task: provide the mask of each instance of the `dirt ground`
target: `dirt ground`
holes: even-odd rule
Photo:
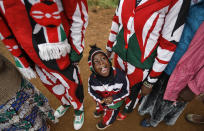
[[[83,127],[79,131],[97,131],[96,125],[99,120],[93,117],[93,113],[95,109],[95,103],[92,98],[88,95],[87,88],[87,84],[90,73],[89,67],[87,61],[88,57],[89,45],[95,43],[104,50],[107,41],[111,25],[111,20],[114,13],[114,9],[89,9],[89,23],[88,27],[86,31],[86,36],[85,40],[86,46],[83,57],[80,63],[81,76],[83,81],[85,97],[84,101],[85,115],[85,121]],[[161,123],[158,127],[154,128],[142,128],[140,125],[140,121],[145,117],[139,115],[136,110],[129,115],[124,121],[116,121],[113,125],[106,129],[106,131],[204,131],[204,125],[197,125],[186,122],[184,115],[187,113],[199,113],[204,115],[204,105],[200,102],[195,100],[188,104],[187,107],[180,117],[177,122],[174,126],[168,126],[163,123]],[[73,108],[70,108],[64,116],[60,118],[60,122],[56,124],[51,124],[51,131],[69,131],[73,130]],[[35,79],[31,81],[37,88],[41,90],[48,99],[52,107],[56,109],[61,103],[50,93],[47,90],[42,84],[39,79]],[[13,59],[7,50],[2,45],[0,42],[0,53],[8,57],[11,61]]]

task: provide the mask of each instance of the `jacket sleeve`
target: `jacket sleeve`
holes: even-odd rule
[[[189,13],[189,16],[187,18],[183,32],[181,38],[173,55],[170,62],[169,63],[166,69],[165,70],[166,73],[170,75],[172,73],[176,66],[179,61],[184,54],[187,50],[192,40],[194,35],[195,35],[195,33],[199,27],[200,25],[201,20],[200,22],[200,20],[193,18],[196,16],[191,16]],[[192,24],[195,23],[197,24]]]
[[[111,29],[109,36],[109,39],[106,46],[106,50],[110,51],[111,52],[112,52],[112,48],[115,41],[116,41],[116,37],[118,33],[119,29],[119,25],[118,12],[116,11],[118,11],[116,8],[115,15],[113,17]]]
[[[185,21],[186,15],[187,15],[190,4],[190,0],[172,0],[172,4],[170,5],[169,10],[165,18],[165,20],[161,33],[161,35],[158,41],[159,45],[157,49],[157,55],[153,64],[152,70],[151,70],[149,76],[148,74],[147,80],[148,82],[153,84],[157,82],[159,75],[163,72],[171,58],[176,48],[176,45],[180,39],[183,29]]]
[[[200,72],[196,72],[194,77],[193,78],[193,79],[188,82],[188,86],[192,91],[193,92],[197,95],[199,95],[203,93],[204,93],[204,81],[203,83],[204,75],[204,67],[203,67],[198,71]]]
[[[88,84],[88,93],[89,93],[91,97],[93,97],[94,100],[100,103],[101,103],[101,102],[103,99],[103,97],[102,97],[95,91],[94,90],[91,85],[92,85],[92,82],[89,77]]]
[[[70,27],[69,34],[69,41],[71,45],[72,49],[71,50],[70,57],[71,61],[75,62],[79,62],[82,57],[82,55],[84,48],[84,40],[85,30],[88,24],[88,8],[87,1],[85,0],[62,0],[62,4],[64,9],[66,18],[68,21]]]
[[[113,98],[113,103],[117,103],[117,102],[122,100],[128,96],[130,92],[129,89],[129,81],[127,77],[127,75],[126,77],[124,73],[125,78],[124,76],[124,80],[123,78],[122,82],[123,85],[119,93],[116,94],[112,96]]]
[[[34,71],[30,66],[24,55],[23,51],[19,45],[11,31],[10,31],[8,26],[7,25],[5,20],[4,20],[2,15],[0,13],[0,39],[6,47],[11,54],[13,55],[15,62],[16,65],[19,70],[24,77],[28,79],[36,78],[36,75]]]

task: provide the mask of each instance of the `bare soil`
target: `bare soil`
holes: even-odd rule
[[[86,31],[86,36],[85,41],[86,45],[83,57],[80,63],[81,76],[83,81],[85,97],[84,101],[85,115],[85,121],[83,127],[79,130],[84,131],[96,131],[96,124],[101,119],[96,119],[92,116],[95,109],[95,103],[89,95],[87,91],[87,86],[88,78],[91,72],[90,73],[89,67],[87,61],[88,57],[89,45],[96,43],[98,46],[105,50],[106,43],[108,39],[108,37],[110,30],[112,18],[115,9],[104,9],[94,8],[89,10],[89,23],[88,27]],[[158,127],[154,128],[144,128],[140,126],[140,121],[145,117],[138,114],[137,109],[128,116],[126,120],[120,121],[116,121],[113,125],[106,129],[106,131],[204,131],[204,125],[199,125],[188,123],[185,119],[185,114],[190,113],[196,113],[204,115],[204,104],[196,100],[188,104],[185,110],[179,118],[174,126],[168,126],[162,122]],[[56,124],[51,124],[51,131],[70,131],[74,130],[73,127],[73,108],[69,109],[64,116],[60,118],[60,122]],[[44,95],[48,98],[50,103],[52,107],[56,109],[61,103],[44,87],[39,79],[35,79],[31,81],[37,88],[41,90]],[[0,53],[8,58],[13,62],[13,58],[3,45],[0,42]]]

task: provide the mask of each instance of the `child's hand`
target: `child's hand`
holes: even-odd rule
[[[104,99],[99,103],[102,104],[104,103],[106,98],[102,98]]]
[[[105,101],[105,102],[107,105],[112,103],[113,101],[113,100],[112,96],[110,96],[106,98]]]

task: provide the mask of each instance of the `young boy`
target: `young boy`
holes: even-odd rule
[[[96,109],[94,113],[94,118],[98,118],[104,113],[103,119],[95,126],[100,130],[102,130],[106,128],[115,121],[117,116],[119,112],[119,109],[122,104],[124,100],[129,94],[129,82],[126,75],[120,70],[118,69],[113,68],[112,65],[107,56],[102,50],[94,45],[95,46],[91,46],[91,49],[89,53],[89,57],[88,60],[92,73],[89,79],[88,84],[88,90],[89,94],[93,97],[97,104]]]

